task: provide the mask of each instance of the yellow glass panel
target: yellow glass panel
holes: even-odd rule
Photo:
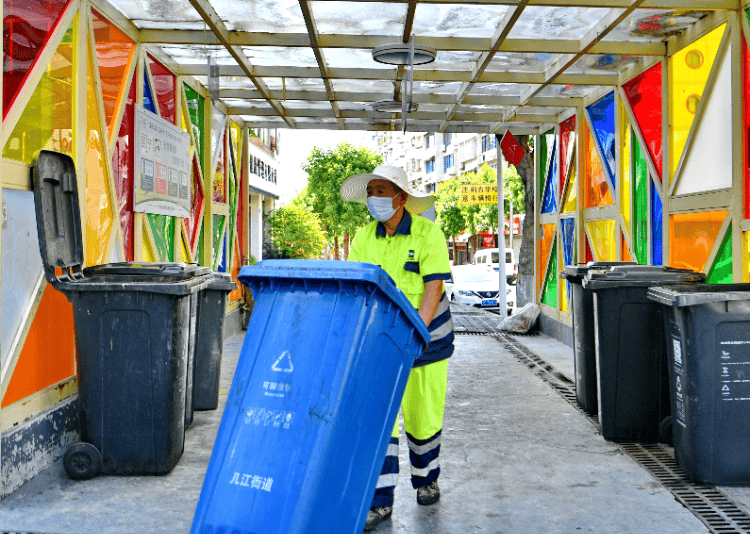
[[[576,158],[573,157],[569,173],[569,184],[567,189],[565,203],[564,201],[562,212],[572,212],[577,210],[577,194],[578,190],[577,173]]]
[[[558,301],[560,306],[559,308],[561,312],[568,313],[568,303],[567,288],[568,284],[567,280],[560,279],[558,282],[558,289],[560,293]]]
[[[680,51],[669,60],[669,74],[671,83],[670,92],[670,125],[672,136],[670,146],[670,184],[673,179],[675,172],[689,135],[692,124],[720,44],[726,25],[724,24]]]
[[[632,256],[631,256],[628,248],[627,243],[624,237],[621,237],[621,261],[633,261]]]
[[[537,280],[537,285],[538,293],[540,293],[544,279],[545,271],[549,262],[549,255],[555,235],[555,224],[541,224],[542,236],[538,243],[538,257]]]
[[[699,272],[703,272],[707,261],[727,214],[725,210],[705,212],[676,214],[670,216],[670,266],[679,268],[688,269]]]
[[[750,282],[750,232],[743,232],[743,267],[742,278],[744,284]]]
[[[90,266],[105,263],[114,219],[112,196],[109,191],[109,182],[104,145],[106,139],[101,130],[101,118],[97,93],[93,81],[96,74],[92,58],[89,54],[88,63],[87,105],[86,174],[86,244],[85,265]]]
[[[156,258],[154,254],[152,249],[151,244],[146,226],[149,223],[145,223],[142,228],[143,236],[143,261],[148,262],[156,262]]]
[[[590,221],[586,222],[587,227],[591,240],[591,245],[596,256],[595,261],[616,261],[616,250],[617,242],[615,234],[616,225],[614,220],[605,220],[601,221]]]
[[[631,134],[629,118],[622,100],[620,102],[620,116],[621,120],[620,129],[622,142],[620,159],[621,165],[620,210],[627,231],[630,232],[631,224],[631,218],[630,214],[631,206],[631,168],[630,164],[631,154]]]
[[[39,150],[46,149],[64,153],[73,156],[73,45],[76,41],[78,14],[72,25],[63,38],[44,74],[33,93],[21,116],[3,149],[3,157],[31,165],[34,154]]]
[[[181,261],[189,264],[192,260],[186,243],[185,242],[184,237],[180,231],[180,242],[181,246],[180,247]]]
[[[585,134],[585,148],[584,159],[586,167],[584,177],[584,196],[586,208],[613,205],[614,203],[609,187],[608,180],[604,173],[594,140],[588,127],[584,126]]]
[[[235,152],[237,163],[238,163],[241,157],[242,143],[242,130],[240,126],[233,120],[231,120],[231,138],[234,144],[233,145]]]

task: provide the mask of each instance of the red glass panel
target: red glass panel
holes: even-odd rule
[[[662,174],[662,74],[661,62],[623,85],[624,92],[632,110],[637,124],[642,134],[649,153],[661,180]]]
[[[3,116],[5,118],[22,87],[28,75],[49,39],[70,0],[4,0],[4,33]]]
[[[152,78],[154,83],[155,97],[159,104],[159,107],[162,118],[174,124],[176,123],[175,114],[176,91],[175,89],[176,79],[175,75],[160,63],[149,55],[148,58],[151,70]]]
[[[112,166],[119,211],[120,222],[122,230],[126,261],[134,261],[134,241],[133,227],[134,223],[133,210],[133,191],[134,169],[133,152],[130,148],[130,142],[134,137],[134,108],[136,100],[136,84],[134,76],[127,99],[119,133],[112,157]]]
[[[745,189],[744,193],[745,197],[745,219],[750,218],[750,93],[750,55],[746,41],[743,36],[742,56],[743,76],[744,114],[744,131],[743,156],[745,172]]]
[[[585,261],[586,263],[594,261],[593,253],[592,252],[588,237],[586,237],[585,240]]]
[[[196,156],[193,157],[193,177],[191,189],[191,213],[190,217],[185,219],[186,227],[190,243],[191,251],[195,251],[196,240],[198,236],[198,231],[200,227],[200,222],[203,208],[204,194],[199,171],[199,164]]]
[[[568,169],[567,160],[570,141],[575,129],[576,121],[576,116],[574,115],[560,124],[560,133],[561,137],[560,146],[560,187],[559,191],[563,192]]]
[[[129,65],[135,49],[135,43],[122,32],[96,12],[92,10],[93,20],[93,26],[96,45],[96,49],[104,106],[108,129],[112,130],[112,120],[116,113],[118,104],[121,100],[127,87],[127,76],[129,72]]]

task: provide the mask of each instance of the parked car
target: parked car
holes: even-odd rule
[[[464,265],[451,267],[451,279],[444,284],[447,297],[451,301],[471,306],[487,308],[495,308],[499,306],[498,300],[500,283],[498,273],[493,269],[484,265]],[[506,298],[508,313],[510,314],[515,304],[515,288],[506,285]]]
[[[477,265],[485,265],[492,268],[497,272],[499,271],[499,252],[498,248],[492,248],[490,249],[480,249],[475,252],[472,264]],[[514,251],[510,249],[505,249],[505,268],[506,278],[509,284],[514,284],[517,279],[517,267],[514,256]]]

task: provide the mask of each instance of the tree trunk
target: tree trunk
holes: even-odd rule
[[[340,259],[339,250],[339,244],[338,235],[334,235],[334,257],[335,261]]]
[[[536,279],[534,261],[534,252],[535,248],[534,237],[534,222],[535,209],[534,186],[535,173],[528,144],[528,135],[520,135],[515,137],[526,152],[520,164],[515,167],[524,184],[525,192],[525,216],[522,233],[522,239],[518,263],[518,279],[516,291],[517,308],[535,300],[534,296]]]
[[[350,243],[350,234],[346,233],[344,237],[344,244],[343,242],[344,250],[344,260],[348,259]]]
[[[452,239],[453,253],[453,264],[455,265],[459,265],[458,260],[458,249],[456,240],[456,236],[452,236],[451,239]]]

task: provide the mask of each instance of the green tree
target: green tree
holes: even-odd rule
[[[281,207],[273,211],[268,217],[272,245],[285,257],[304,259],[320,256],[327,243],[327,237],[318,215],[308,208],[292,203]]]
[[[382,157],[364,147],[354,147],[346,141],[331,148],[315,147],[301,168],[309,174],[305,198],[298,201],[308,203],[324,222],[329,239],[333,240],[335,258],[338,259],[339,242],[343,239],[345,258],[348,254],[349,236],[355,233],[359,228],[372,221],[365,205],[355,202],[344,201],[340,196],[339,191],[341,184],[352,175],[369,172],[382,163]]]

